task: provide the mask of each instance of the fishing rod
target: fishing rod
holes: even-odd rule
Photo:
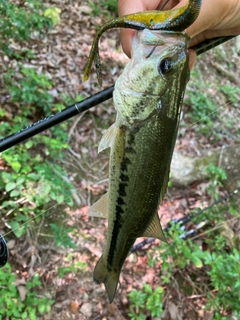
[[[43,131],[48,129],[81,113],[111,98],[112,98],[114,87],[113,85],[85,99],[70,106],[55,114],[53,114],[26,127],[15,133],[4,138],[0,142],[0,153],[14,146],[19,143],[24,141],[38,134]],[[237,36],[223,36],[225,37],[214,38],[203,42],[198,44],[191,48],[199,55]]]

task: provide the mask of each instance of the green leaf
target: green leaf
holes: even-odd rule
[[[15,162],[11,162],[11,165],[14,171],[18,173],[20,171],[21,167],[21,164],[17,161],[13,161]]]
[[[17,190],[13,190],[12,192],[11,190],[10,197],[16,197],[21,193]]]
[[[26,178],[24,177],[21,177],[17,178],[17,182],[16,180],[17,185],[23,184],[26,180]]]
[[[194,264],[197,268],[201,268],[203,265],[201,260],[197,257],[193,255],[192,258],[192,260]]]
[[[11,191],[12,190],[16,187],[16,183],[12,182],[10,182],[6,184],[5,189],[7,192]]]
[[[45,304],[42,304],[42,303],[38,305],[38,310],[41,315],[43,315],[46,309],[46,308]]]
[[[49,184],[45,184],[43,187],[44,194],[47,195],[48,195],[51,189],[51,185]]]
[[[33,146],[33,141],[32,140],[28,140],[25,144],[26,148],[29,149]]]
[[[64,196],[63,195],[59,195],[56,200],[57,200],[58,204],[59,204],[63,203],[64,199]]]
[[[24,226],[22,226],[16,221],[9,221],[8,223],[12,229],[12,230],[16,236],[17,237],[19,238],[20,237],[24,234],[25,234],[26,231]]]
[[[61,19],[60,16],[61,10],[59,8],[55,7],[51,8],[49,8],[44,11],[44,15],[45,17],[49,17],[52,21],[53,25],[54,26],[59,23],[60,23]]]

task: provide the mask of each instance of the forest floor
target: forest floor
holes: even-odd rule
[[[70,145],[65,158],[59,162],[67,171],[69,179],[75,187],[75,198],[81,204],[72,208],[63,205],[48,209],[49,214],[37,236],[18,242],[18,249],[10,245],[10,262],[21,274],[38,272],[43,283],[40,294],[53,299],[54,303],[49,313],[41,317],[45,320],[52,319],[66,320],[105,319],[111,320],[130,319],[128,315],[130,304],[128,294],[132,289],[141,289],[143,282],[148,283],[155,289],[159,284],[160,263],[153,268],[148,265],[148,256],[154,253],[153,247],[161,247],[159,241],[155,241],[141,250],[130,254],[126,260],[121,273],[118,289],[113,303],[109,306],[104,286],[95,284],[92,277],[94,268],[103,251],[106,239],[107,221],[89,217],[87,211],[90,205],[107,191],[107,184],[109,151],[97,155],[97,147],[103,132],[114,122],[116,113],[111,99],[68,121]],[[193,157],[199,157],[203,150],[216,148],[226,145],[233,145],[240,142],[240,127],[239,122],[240,110],[235,107],[240,100],[238,95],[237,100],[233,102],[234,88],[238,88],[240,83],[240,52],[237,53],[236,40],[231,40],[217,49],[211,50],[205,55],[198,57],[197,65],[194,69],[186,93],[176,150]],[[36,54],[37,59],[27,59],[22,63],[50,76],[55,85],[50,91],[56,100],[60,95],[67,94],[75,101],[93,95],[102,89],[97,84],[95,69],[93,69],[89,81],[82,82],[83,73],[96,28],[109,18],[104,11],[97,17],[93,15],[93,8],[87,1],[51,0],[47,5],[61,8],[61,21],[47,36],[43,41],[32,40],[28,45]],[[202,294],[195,294],[194,287],[190,295],[183,289],[188,285],[195,287],[180,269],[175,271],[175,280],[165,287],[164,314],[163,319],[181,319],[185,320],[212,319],[212,312],[201,309],[206,303],[206,296],[203,289]],[[170,220],[187,216],[193,209],[207,207],[213,201],[205,191],[209,181],[200,180],[187,186],[175,185],[170,187],[159,209],[162,224],[165,228]],[[103,35],[100,44],[100,54],[103,64],[103,89],[113,85],[121,73],[128,59],[122,51],[119,38],[119,31],[114,29]],[[75,231],[70,235],[76,245],[76,249],[57,247],[51,237],[46,241],[44,226],[52,220],[59,220],[66,226],[74,226]],[[214,111],[192,115],[194,107],[201,101],[207,105],[209,101]],[[194,270],[203,283],[206,274],[201,270]],[[205,116],[210,120],[210,133],[207,129],[206,122],[202,121]],[[14,60],[5,61],[11,68],[16,64]],[[204,246],[204,238],[198,238],[198,246]],[[221,88],[233,88],[229,95]],[[222,196],[230,191],[222,188]],[[231,229],[236,232],[236,225],[230,225]],[[154,319],[146,314],[146,320]],[[192,228],[191,223],[186,228]]]

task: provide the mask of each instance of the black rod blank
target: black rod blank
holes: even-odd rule
[[[74,116],[87,110],[94,106],[107,100],[111,98],[114,89],[114,85],[108,88],[75,104],[64,109],[56,114],[47,117],[37,122],[32,124],[25,128],[1,140],[0,141],[0,152],[4,151],[21,142],[31,137],[64,121],[69,119]]]
[[[111,98],[114,90],[114,85],[101,91],[96,94],[62,110],[59,113],[51,115],[37,122],[32,124],[25,128],[1,140],[0,141],[0,153],[27,139],[32,137],[37,134],[58,124],[80,113],[89,109],[94,106],[107,100]],[[195,51],[198,56],[199,55],[233,38],[235,36],[224,36],[226,37],[213,38],[205,41],[191,48]]]

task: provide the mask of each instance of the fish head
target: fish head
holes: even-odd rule
[[[125,68],[122,74],[118,79],[115,85],[114,96],[115,107],[118,111],[118,115],[125,119],[129,124],[146,119],[151,114],[157,110],[164,112],[169,115],[173,112],[169,107],[174,102],[175,107],[174,114],[175,114],[176,104],[181,102],[189,76],[188,46],[189,38],[184,32],[156,31],[146,29],[136,32],[132,46],[132,58]]]

